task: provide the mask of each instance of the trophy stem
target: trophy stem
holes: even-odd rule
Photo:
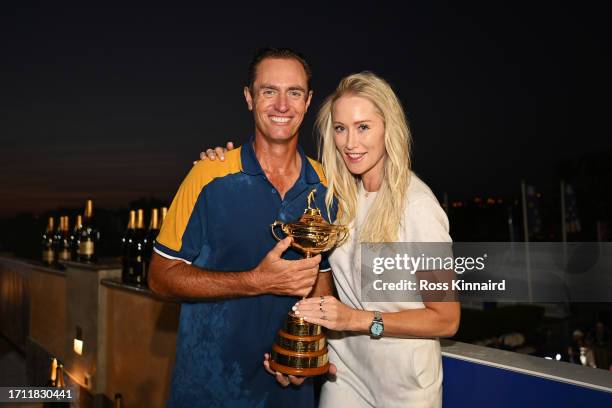
[[[310,252],[306,251],[305,253],[305,257],[306,259],[311,258],[312,258],[313,254]],[[306,299],[307,296],[305,296],[301,299]]]

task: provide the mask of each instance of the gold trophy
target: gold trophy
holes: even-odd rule
[[[329,366],[325,336],[320,325],[306,322],[302,317],[296,316],[293,312],[289,312],[282,329],[278,333],[277,341],[273,344],[270,363],[271,369],[285,374],[300,376],[315,376],[328,372]],[[308,196],[308,206],[298,221],[286,224],[276,220],[271,226],[272,233],[277,240],[281,240],[274,230],[278,225],[284,233],[293,238],[291,245],[304,253],[306,258],[308,258],[342,244],[348,235],[348,227],[330,224],[324,220],[319,209],[313,206],[316,189],[312,189]]]

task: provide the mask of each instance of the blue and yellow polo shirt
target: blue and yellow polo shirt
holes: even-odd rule
[[[329,220],[324,200],[327,189],[320,164],[306,156],[302,149],[298,148],[302,164],[299,178],[283,199],[268,180],[256,158],[251,141],[241,147],[226,153],[225,161],[201,161],[194,166],[181,185],[172,203],[157,240],[155,251],[162,256],[173,259],[179,259],[205,269],[220,271],[243,271],[255,268],[277,242],[270,232],[270,224],[276,220],[290,222],[297,220],[303,213],[307,205],[307,194],[316,187],[315,202],[325,218]],[[299,387],[281,388],[274,378],[262,368],[263,354],[269,352],[285,316],[299,298],[271,295],[182,303],[176,356],[169,407],[315,407],[312,383],[309,379]],[[291,248],[282,256],[286,259],[299,259],[303,256]],[[320,264],[320,270],[330,269],[325,257]]]

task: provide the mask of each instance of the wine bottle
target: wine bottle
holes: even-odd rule
[[[153,251],[154,244],[158,234],[159,234],[159,211],[157,208],[153,208],[151,212],[151,218],[148,231],[147,232],[145,240],[145,270],[146,274],[144,278],[144,284],[148,283],[147,282],[148,273],[150,261]]]
[[[168,208],[166,207],[161,207],[160,213],[161,211],[161,217],[159,225],[160,230],[161,228],[161,227],[167,214],[168,210]]]
[[[56,239],[56,252],[58,261],[69,261],[71,257],[70,250],[69,222],[69,218],[70,217],[66,216],[61,217],[60,226]]]
[[[54,228],[54,218],[49,216],[47,226],[44,233],[43,232],[41,241],[42,247],[42,263],[46,266],[52,266],[54,262],[55,258],[55,254],[53,246]]]
[[[131,210],[129,214],[129,220],[128,225],[124,234],[122,238],[122,282],[132,282],[133,271],[132,262],[131,258],[132,258],[134,239],[134,232],[136,224],[136,210]]]
[[[77,215],[74,228],[71,233],[70,238],[70,244],[71,258],[74,262],[78,260],[78,251],[80,239],[80,233],[82,226],[82,215]]]
[[[59,249],[61,237],[61,230],[63,227],[64,217],[60,215],[59,219],[59,223],[57,224],[52,236],[52,246],[54,254],[53,266],[57,267],[59,265],[58,260],[59,262]]]
[[[90,198],[86,203],[82,226],[79,236],[78,259],[80,262],[91,263],[97,262],[99,249],[98,247],[100,236],[99,232],[94,224],[93,217],[93,203]]]
[[[144,213],[143,209],[138,209],[136,215],[136,227],[134,231],[134,250],[132,256],[132,264],[134,272],[133,278],[134,278],[133,282],[139,284],[143,284],[146,276],[145,251],[146,230],[144,225]]]

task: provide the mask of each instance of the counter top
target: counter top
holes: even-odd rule
[[[110,278],[112,279],[102,279],[101,284],[105,286],[110,288],[122,290],[134,293],[139,295],[146,296],[159,300],[164,301],[175,303],[180,303],[179,299],[164,296],[151,291],[148,287],[141,285],[122,282],[120,279]]]
[[[41,261],[10,256],[0,256],[0,261],[11,263],[16,265],[25,266],[41,271],[62,275],[65,275],[65,270],[67,267],[92,271],[109,270],[121,269],[121,264],[118,258],[102,258],[99,263],[92,264],[73,261],[60,261],[59,266],[45,266]]]
[[[18,267],[17,271],[21,271],[25,273],[29,270],[34,270],[58,275],[65,276],[65,271],[61,268],[49,266],[45,266],[41,261],[37,261],[28,259],[20,258],[9,256],[0,256],[0,262],[7,264],[12,264]]]
[[[94,271],[105,270],[121,269],[121,263],[119,259],[115,258],[103,258],[97,263],[84,263],[73,261],[60,261],[63,266],[74,268]]]

